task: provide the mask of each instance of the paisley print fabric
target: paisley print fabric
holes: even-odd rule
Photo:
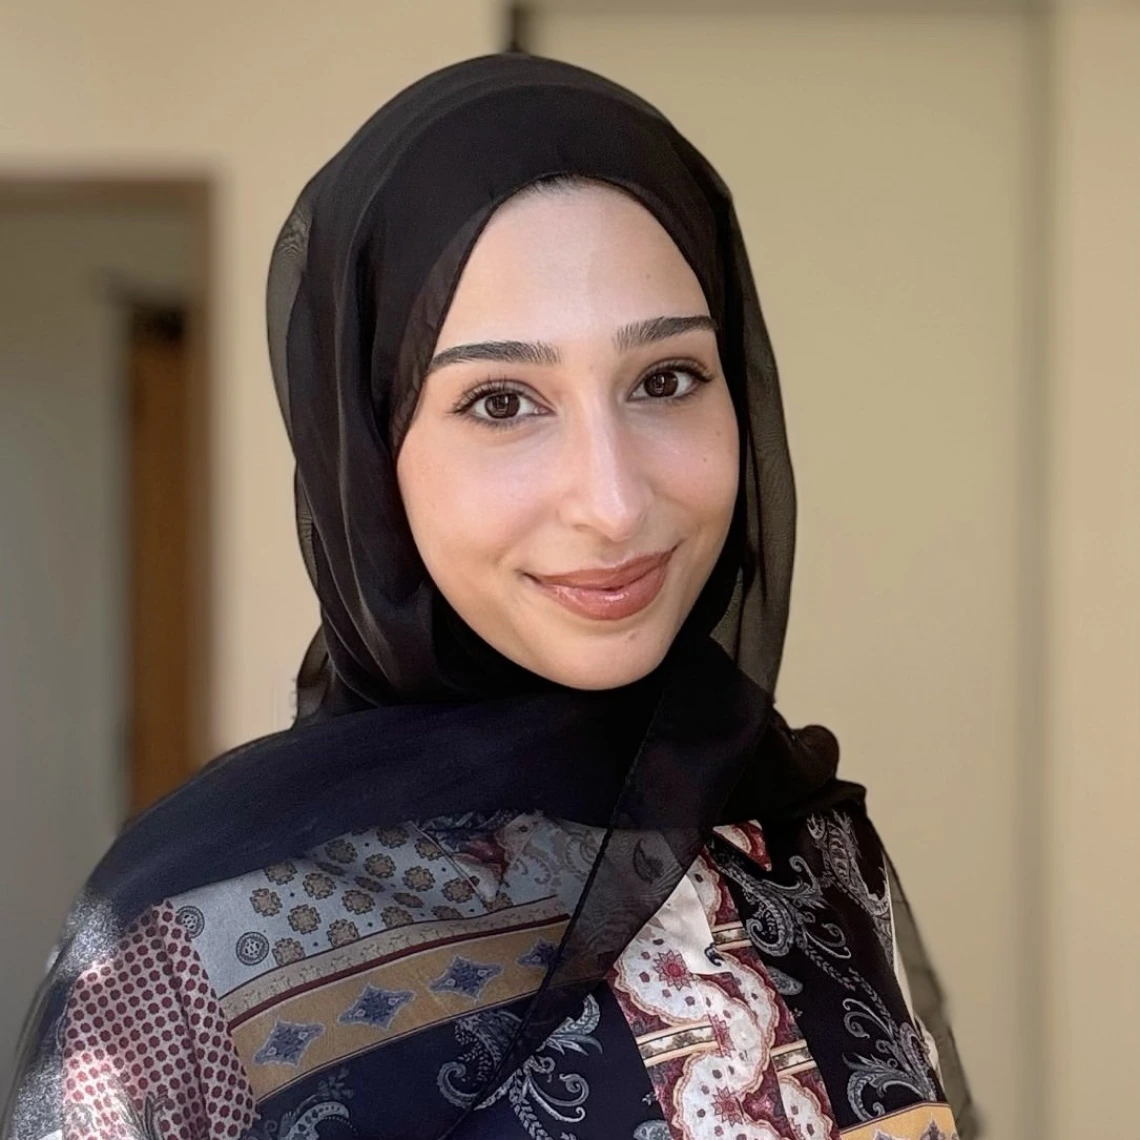
[[[201,1137],[295,1140],[423,1136],[424,1107],[439,1098],[468,1112],[455,1137],[470,1140],[959,1140],[927,1036],[913,1015],[896,966],[890,883],[877,837],[864,815],[845,807],[769,834],[753,822],[718,828],[665,904],[628,946],[606,980],[491,1096],[477,1097],[501,1061],[569,919],[568,909],[595,857],[596,832],[531,814],[464,815],[344,835],[299,859],[168,900],[133,928],[117,952],[78,984],[63,1027],[68,1076],[63,1140],[189,1140]]]

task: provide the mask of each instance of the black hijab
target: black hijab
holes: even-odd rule
[[[787,621],[795,528],[795,498],[776,368],[729,193],[711,166],[654,108],[610,81],[569,65],[522,55],[495,55],[458,64],[424,78],[381,108],[306,186],[277,240],[269,276],[269,341],[274,378],[296,459],[296,499],[301,548],[321,605],[321,626],[301,667],[299,724],[225,755],[133,823],[99,864],[68,920],[56,962],[29,1020],[4,1136],[57,1100],[59,1060],[54,1032],[72,983],[147,907],[176,894],[290,858],[346,831],[469,810],[532,809],[604,828],[600,851],[557,954],[489,1091],[575,1009],[642,925],[668,897],[717,822],[746,818],[783,822],[861,795],[862,789],[836,780],[837,746],[826,729],[791,731],[771,707]],[[692,267],[708,300],[741,434],[740,494],[725,551],[666,659],[651,676],[617,691],[571,691],[529,674],[485,645],[442,600],[416,550],[399,495],[394,462],[459,274],[483,226],[501,202],[537,181],[566,176],[606,182],[633,196],[659,220]],[[432,1135],[451,1132],[458,1120],[440,1123]]]
[[[269,274],[269,336],[276,388],[297,461],[297,508],[305,560],[322,606],[322,641],[309,656],[301,687],[303,714],[326,707],[517,694],[537,684],[469,634],[445,603],[426,572],[412,540],[395,478],[395,461],[458,276],[482,228],[499,205],[522,188],[554,175],[587,178],[619,186],[646,207],[670,234],[698,278],[719,331],[719,350],[741,427],[741,492],[732,535],[687,630],[703,640],[712,629],[739,669],[762,689],[772,692],[784,643],[794,547],[795,497],[776,367],[728,190],[708,163],[657,111],[623,88],[574,66],[510,53],[466,62],[426,77],[380,109],[308,184],[279,237]]]

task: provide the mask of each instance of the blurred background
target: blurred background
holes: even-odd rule
[[[290,723],[294,672],[318,617],[293,536],[290,459],[268,376],[262,291],[272,239],[304,182],[380,103],[431,68],[510,46],[591,66],[655,101],[710,158],[733,188],[782,371],[802,511],[797,574],[780,700],[792,723],[823,721],[840,734],[846,776],[871,784],[870,806],[893,852],[947,988],[960,1045],[992,1140],[1138,1135],[1131,1093],[1140,1056],[1140,0],[632,0],[551,0],[513,7],[491,0],[250,0],[182,5],[124,0],[0,1],[0,898],[0,1085],[7,1083],[17,1029],[69,901],[124,819],[219,751]]]

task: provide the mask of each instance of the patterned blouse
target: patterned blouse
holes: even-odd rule
[[[74,988],[61,1031],[65,1056],[63,1140],[223,1140],[339,1140],[350,1137],[415,1136],[431,1102],[470,1107],[510,1042],[526,998],[540,983],[597,849],[597,831],[531,814],[498,813],[346,834],[301,858],[167,900],[132,926],[113,957],[87,972]],[[940,1083],[933,1042],[914,1017],[895,945],[889,879],[876,835],[860,811],[843,808],[767,835],[754,823],[719,828],[674,893],[618,959],[607,980],[501,1087],[472,1110],[454,1136],[466,1140],[951,1140],[958,1135]]]

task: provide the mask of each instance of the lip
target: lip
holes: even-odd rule
[[[673,549],[633,559],[614,567],[574,571],[559,575],[527,575],[530,580],[550,598],[575,614],[594,620],[616,621],[636,614],[647,608],[660,592],[666,579]]]

